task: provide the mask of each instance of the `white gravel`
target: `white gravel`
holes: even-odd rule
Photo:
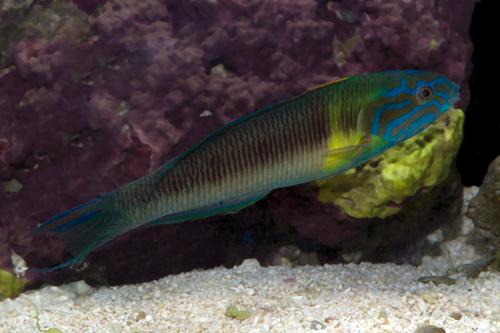
[[[16,299],[0,302],[0,333],[42,332],[50,328],[56,328],[65,333],[76,332],[116,333],[127,332],[153,332],[158,333],[183,332],[361,332],[380,333],[412,332],[421,325],[430,324],[443,328],[448,332],[500,333],[500,273],[482,272],[477,279],[459,278],[455,286],[426,284],[417,281],[420,276],[445,273],[450,261],[445,258],[426,258],[420,267],[389,264],[361,264],[289,267],[261,267],[255,259],[247,259],[239,266],[232,269],[221,268],[185,273],[138,285],[93,289],[81,282],[59,287],[46,287],[40,290],[25,293]],[[459,237],[448,245],[454,263],[475,258],[472,248],[465,244],[464,237]],[[230,305],[249,312],[249,318],[239,320],[224,314]],[[470,227],[465,226],[463,233],[470,232]]]
[[[41,329],[57,328],[64,332],[287,332],[405,332],[413,332],[417,326],[429,323],[443,328],[448,332],[500,332],[500,274],[487,272],[474,279],[459,279],[458,283],[453,286],[426,284],[415,281],[422,275],[434,273],[425,269],[387,264],[340,265],[317,267],[260,267],[255,260],[250,259],[234,269],[217,268],[212,270],[191,272],[168,277],[146,284],[89,290],[90,295],[77,296],[75,292],[55,287],[49,287],[0,303],[0,332],[37,332],[36,321],[37,311]],[[250,310],[250,317],[242,321],[225,316],[228,305],[235,305],[241,310]]]

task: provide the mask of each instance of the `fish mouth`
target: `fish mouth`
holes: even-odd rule
[[[447,102],[441,107],[440,112],[443,113],[447,112],[454,108],[454,104],[460,100],[460,86],[454,83],[453,84],[453,92],[451,96]]]

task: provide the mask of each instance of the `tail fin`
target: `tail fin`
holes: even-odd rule
[[[122,221],[119,214],[113,206],[113,197],[111,193],[79,206],[70,209],[54,216],[40,225],[34,230],[34,234],[48,232],[59,233],[74,257],[56,266],[45,269],[33,269],[34,271],[43,272],[50,272],[81,263],[90,252],[124,232],[128,230],[126,222]]]

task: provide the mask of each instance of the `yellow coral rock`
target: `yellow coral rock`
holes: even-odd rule
[[[19,295],[23,291],[26,281],[23,279],[18,278],[11,273],[5,270],[0,269],[0,301],[7,298],[13,298]]]
[[[359,168],[349,170],[337,176],[315,182],[319,187],[319,200],[324,203],[332,203],[342,208],[346,214],[356,218],[370,218],[377,217],[382,218],[393,215],[399,212],[401,208],[399,205],[404,199],[413,195],[419,190],[434,186],[446,179],[450,172],[452,163],[461,143],[464,115],[463,110],[454,109],[441,117],[438,121],[416,136],[388,150],[379,156]]]

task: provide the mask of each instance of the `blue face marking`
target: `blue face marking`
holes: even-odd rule
[[[385,94],[383,95],[386,97],[394,97],[399,95],[405,93],[409,95],[413,95],[414,93],[414,89],[412,89],[408,88],[406,79],[402,79],[401,85],[399,87],[391,89]]]
[[[419,118],[413,121],[413,122],[406,130],[407,135],[406,136],[408,137],[412,136],[417,133],[424,128],[429,124],[433,122],[437,119],[436,115],[433,113],[429,113],[423,115]]]
[[[440,92],[434,92],[434,95],[442,98],[445,100],[447,100],[449,96],[448,94]]]
[[[378,108],[375,112],[375,114],[371,129],[371,133],[376,134],[378,134],[380,129],[380,120],[383,112],[404,108],[410,105],[412,101],[408,100],[406,100],[401,102],[392,104],[385,105]]]
[[[371,128],[371,133],[380,136],[387,141],[395,143],[403,141],[415,135],[424,129],[438,118],[440,113],[448,111],[455,101],[459,100],[459,86],[455,83],[443,76],[421,71],[407,70],[408,71],[393,72],[395,75],[394,79],[398,84],[381,94],[380,97],[389,99],[387,105],[379,106],[374,112]],[[382,117],[386,118],[383,113],[396,113],[397,117],[389,116],[390,121],[382,124]],[[390,99],[397,99],[397,101],[390,102]],[[401,78],[401,73],[405,74]],[[424,77],[428,77],[427,81]]]
[[[404,93],[410,95],[415,95],[418,90],[422,87],[432,87],[439,84],[444,83],[445,83],[445,78],[441,77],[439,77],[433,81],[427,82],[419,80],[416,84],[416,88],[409,88],[406,79],[402,79],[401,82],[400,86],[397,87],[389,90],[389,91],[384,94],[385,97],[394,97]],[[447,98],[449,97],[444,97]]]
[[[401,141],[411,137],[425,128],[429,124],[435,121],[437,118],[435,114],[426,114],[412,122],[412,124],[408,127],[404,127],[395,134],[397,135],[392,136],[392,140],[397,141]]]
[[[396,135],[392,135],[392,131],[396,128],[402,125],[407,122],[418,113],[425,108],[429,107],[431,104],[435,106],[439,109],[443,106],[434,100],[425,104],[417,106],[413,108],[408,112],[398,118],[393,120],[387,124],[383,137],[386,140],[390,141],[394,141],[394,138],[398,138],[398,133],[402,131],[400,130]],[[408,126],[403,126],[403,129],[406,131],[410,129],[414,125],[415,121],[414,121]],[[416,121],[421,120],[417,127],[421,127],[423,117],[421,117]],[[435,120],[435,116],[434,118],[433,122]]]

